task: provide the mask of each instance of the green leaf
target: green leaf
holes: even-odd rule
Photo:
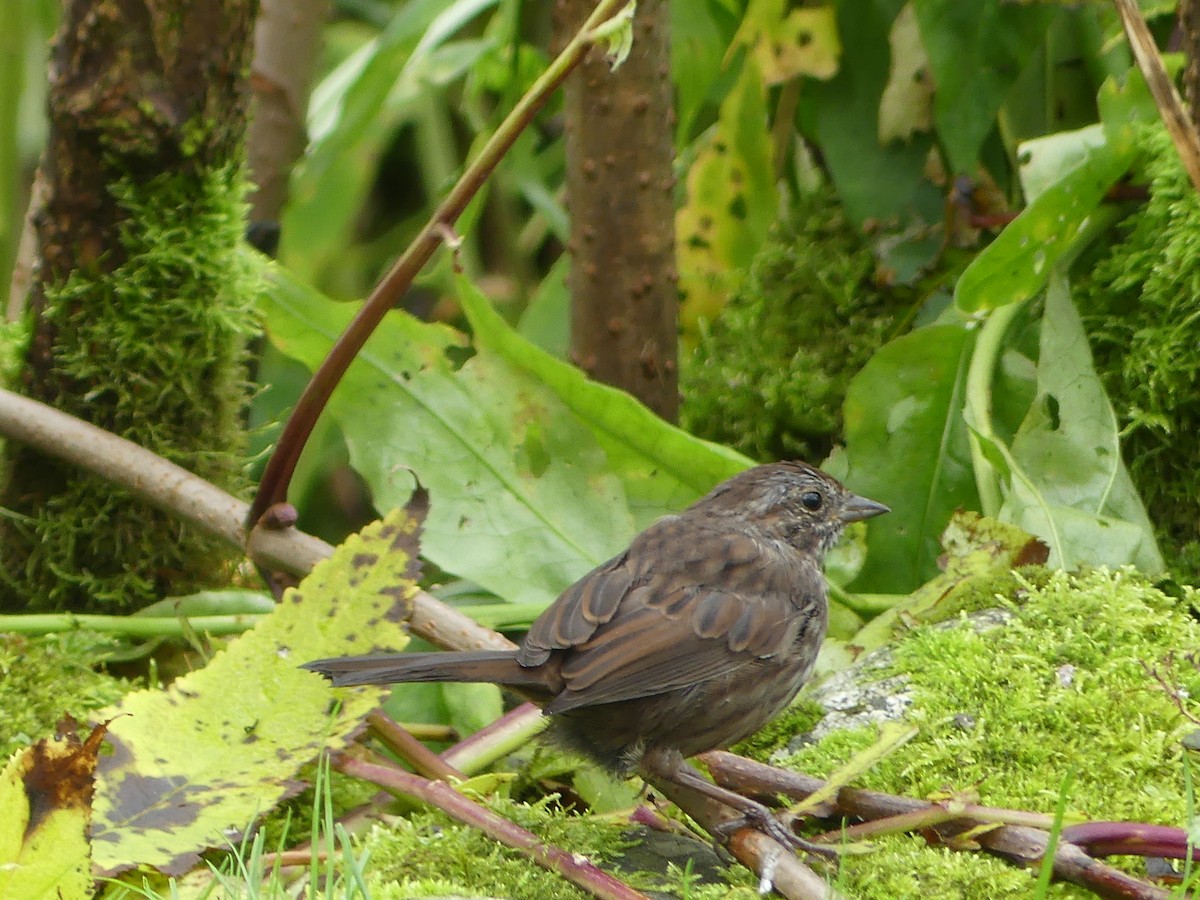
[[[720,106],[717,124],[699,140],[695,159],[687,175],[687,199],[676,215],[677,249],[681,302],[680,319],[685,332],[694,332],[700,319],[712,319],[730,294],[736,291],[776,216],[778,205],[764,85],[755,63],[747,58],[737,81]]]
[[[1009,471],[1008,491],[1000,516],[1045,540],[1051,548],[1051,564],[1069,569],[1081,563],[1115,566],[1132,564],[1148,574],[1159,574],[1164,565],[1148,518],[1122,460],[1117,419],[1094,369],[1090,349],[1065,276],[1055,272],[1047,291],[1037,375],[1038,393],[1009,450],[997,445]]]
[[[906,627],[912,623],[942,621],[954,616],[973,595],[977,596],[980,582],[994,584],[994,579],[1021,566],[1045,564],[1047,557],[1047,546],[1019,528],[975,513],[959,510],[954,513],[940,538],[940,545],[943,549],[943,570],[898,603],[873,618],[854,636],[852,644],[860,652],[873,650],[887,643],[898,627]]]
[[[499,718],[504,713],[504,703],[500,688],[493,684],[404,684],[395,686],[393,694],[385,705],[386,712],[397,721],[450,725],[463,737],[470,735]]]
[[[562,254],[543,279],[518,322],[518,332],[533,344],[557,358],[565,359],[569,351],[570,297],[566,284],[570,261],[570,254]]]
[[[84,742],[72,734],[62,738],[44,739],[12,756],[0,775],[0,897],[16,900],[86,900],[94,895],[88,836],[96,760],[105,730],[98,726]]]
[[[1077,135],[1079,142],[1071,152],[1080,157],[1080,162],[1051,186],[1044,189],[1024,211],[1000,233],[996,240],[974,259],[959,280],[955,290],[955,303],[964,312],[988,310],[1029,299],[1042,290],[1058,262],[1066,258],[1093,235],[1097,210],[1105,193],[1128,169],[1133,157],[1133,146],[1115,147],[1109,143],[1094,144],[1097,131],[1086,129]],[[1030,142],[1040,150],[1047,145]],[[1055,152],[1062,155],[1061,145]]]
[[[639,529],[665,513],[679,510],[718,483],[753,465],[753,461],[726,447],[702,440],[664,421],[629,394],[587,378],[579,369],[541,350],[508,326],[488,301],[466,278],[458,279],[458,294],[482,354],[493,354],[538,380],[581,420],[607,454],[609,467],[622,481]]]
[[[379,160],[398,127],[413,119],[427,126],[432,113],[427,105],[432,86],[462,74],[490,45],[476,41],[449,43],[450,38],[478,15],[496,5],[498,0],[412,0],[401,6],[382,34],[355,52],[314,88],[308,116],[309,145],[292,181],[290,202],[284,216],[279,257],[311,281],[318,274],[344,266],[346,249],[355,234],[353,223],[374,180]],[[432,172],[426,172],[427,180],[436,187],[442,181]],[[421,162],[432,162],[425,154]]]
[[[620,550],[635,532],[623,490],[590,431],[541,383],[491,352],[480,352],[458,366],[471,353],[464,337],[449,327],[423,323],[404,313],[389,313],[348,371],[327,407],[345,435],[353,466],[367,480],[378,508],[402,505],[411,491],[413,475],[431,492],[431,507],[424,531],[422,553],[444,570],[470,579],[506,600],[548,603],[573,581]],[[271,340],[283,352],[312,369],[321,361],[354,312],[352,305],[331,302],[277,267],[265,302]]]
[[[966,427],[962,417],[965,380],[975,335],[961,324],[926,326],[884,345],[850,384],[844,407],[846,445],[845,460],[834,459],[829,466],[835,473],[844,468],[844,479],[854,491],[891,506],[892,512],[868,523],[866,566],[853,584],[854,591],[873,593],[908,593],[938,573],[939,537],[956,507],[978,508]]]
[[[670,5],[672,73],[676,89],[676,111],[678,118],[676,137],[678,145],[690,140],[694,121],[707,99],[721,71],[723,57],[732,35],[735,21],[719,0],[689,0],[688,4],[674,3]]]
[[[100,759],[92,836],[96,868],[110,874],[143,865],[176,875],[193,866],[205,848],[226,846],[260,815],[302,787],[294,778],[298,769],[325,749],[347,746],[364,716],[387,696],[384,688],[333,689],[320,677],[297,667],[305,661],[333,655],[402,649],[408,638],[403,626],[416,588],[418,520],[399,510],[351,537],[324,561],[255,628],[217,653],[206,667],[177,679],[165,690],[139,690],[97,714],[99,720],[111,719],[108,739],[115,752]]]
[[[805,87],[815,106],[817,140],[835,186],[849,216],[858,224],[870,218],[941,221],[944,199],[941,192],[923,175],[933,135],[919,134],[906,142],[891,141],[884,144],[879,138],[880,100],[891,76],[891,53],[889,41],[893,24],[904,0],[843,0],[837,5],[842,53],[840,69],[834,79]]]
[[[954,173],[975,174],[984,140],[994,125],[996,114],[1027,61],[1041,43],[1054,17],[1061,13],[1057,5],[1041,3],[1013,3],[1006,0],[977,0],[968,4],[957,0],[912,0],[936,88],[934,100],[935,124]]]

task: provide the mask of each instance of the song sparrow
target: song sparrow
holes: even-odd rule
[[[738,809],[748,821],[788,840],[764,806],[709,782],[682,761],[685,757],[727,746],[753,733],[791,701],[810,673],[825,633],[828,613],[822,562],[846,524],[888,512],[887,506],[853,494],[829,475],[798,461],[757,466],[722,483],[682,513],[663,518],[635,537],[628,549],[584,576],[538,616],[518,650],[392,654],[319,660],[303,666],[328,676],[336,686],[401,682],[495,682],[535,701],[552,719],[552,735],[616,773],[626,775],[637,769],[691,788]]]

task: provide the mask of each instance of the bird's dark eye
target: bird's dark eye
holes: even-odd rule
[[[821,508],[823,501],[822,495],[815,491],[809,491],[801,495],[800,500],[805,509],[811,512],[815,512]]]

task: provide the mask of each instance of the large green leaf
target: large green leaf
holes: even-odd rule
[[[988,132],[993,128],[997,111],[1031,55],[1038,48],[1059,8],[1048,3],[1013,3],[1006,0],[978,0],[966,4],[960,0],[912,0],[936,88],[934,100],[935,122],[953,172],[975,174],[981,149]]]
[[[555,395],[534,378],[492,353],[480,352],[458,366],[471,352],[463,335],[447,327],[422,322],[397,311],[388,315],[350,368],[327,407],[344,433],[354,468],[367,480],[378,507],[385,509],[404,503],[416,477],[431,493],[431,507],[424,531],[422,553],[443,569],[472,580],[507,600],[548,603],[577,578],[624,547],[635,531],[622,486],[592,434]],[[322,360],[355,311],[350,305],[333,303],[278,268],[265,301],[270,339],[285,353],[312,369]]]
[[[717,483],[754,464],[752,460],[728,448],[702,440],[664,421],[629,394],[587,378],[578,368],[552,356],[509,327],[488,301],[466,278],[459,278],[459,297],[469,320],[481,354],[492,353],[543,383],[588,427],[608,457],[610,468],[622,481],[639,528],[661,515],[682,508]]]
[[[138,690],[96,716],[109,721],[109,741],[115,752],[100,758],[92,835],[94,864],[108,874],[143,865],[176,875],[193,866],[204,848],[228,846],[259,816],[302,786],[294,779],[297,770],[327,747],[344,747],[350,742],[363,717],[387,696],[386,688],[333,689],[320,677],[297,667],[307,660],[334,655],[401,649],[408,639],[404,626],[416,588],[418,521],[401,509],[342,543],[331,558],[318,564],[297,589],[289,590],[270,616],[215,655],[206,667],[175,680],[166,690]]]
[[[671,47],[673,80],[676,86],[677,142],[685,142],[692,137],[692,127],[722,69],[722,60],[734,31],[736,20],[719,0],[689,0],[689,3],[671,3]]]
[[[1046,284],[1054,267],[1093,235],[1099,207],[1106,191],[1126,172],[1133,157],[1133,145],[1101,142],[1102,132],[1096,127],[1075,132],[1071,139],[1057,137],[1034,143],[1039,164],[1031,175],[1040,192],[1027,208],[974,260],[960,278],[955,290],[955,303],[965,312],[987,310],[1033,298]],[[1040,162],[1042,155],[1080,161],[1051,185]]]
[[[927,221],[940,221],[944,197],[923,175],[933,136],[921,132],[910,140],[881,143],[879,136],[881,96],[891,77],[890,34],[904,0],[845,0],[837,5],[842,56],[839,72],[831,81],[815,83],[805,91],[814,103],[816,137],[834,184],[849,216],[855,221],[923,218]]]
[[[412,0],[400,6],[385,30],[350,56],[314,89],[307,121],[311,142],[293,180],[290,203],[284,217],[280,257],[307,278],[344,264],[345,249],[355,233],[354,221],[374,180],[378,161],[400,125],[418,119],[419,130],[427,132],[431,111],[426,103],[434,87],[462,74],[490,45],[477,41],[450,42],[455,33],[499,0]],[[434,187],[454,167],[440,154],[420,158],[427,165],[443,165],[442,172],[422,172]]]
[[[1145,572],[1156,575],[1164,567],[1150,523],[1122,460],[1116,416],[1094,370],[1088,343],[1065,276],[1056,271],[1047,290],[1037,374],[1038,393],[1009,450],[992,438],[992,458],[1000,457],[1008,486],[1000,516],[1044,540],[1051,548],[1051,564],[1069,568],[1082,563],[1111,565],[1133,564]]]
[[[974,333],[958,323],[926,326],[891,342],[880,349],[851,383],[844,406],[846,445],[844,477],[848,485],[859,493],[890,505],[893,512],[868,523],[868,551],[865,568],[852,587],[863,592],[907,593],[936,575],[940,536],[956,507],[978,508],[966,427],[961,417],[966,374],[974,342]]]
[[[676,216],[681,322],[685,334],[695,334],[700,319],[711,320],[741,283],[778,212],[765,86],[754,59],[746,58],[736,83],[722,102],[716,124],[697,142],[696,157],[686,176],[686,201]]]

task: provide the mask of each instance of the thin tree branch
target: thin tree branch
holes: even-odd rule
[[[333,765],[338,771],[374,783],[394,794],[414,798],[440,809],[459,822],[474,827],[503,844],[515,849],[540,866],[554,872],[596,897],[608,900],[647,900],[646,896],[598,868],[584,857],[541,843],[534,834],[463,795],[444,782],[432,781],[389,767],[356,759],[343,753],[333,755]]]
[[[842,900],[842,895],[790,850],[762,832],[750,827],[742,827],[733,832],[727,842],[728,849],[741,863],[760,877],[760,892],[765,893],[773,889],[789,900]],[[710,834],[718,834],[728,825],[744,818],[742,813],[687,787],[657,779],[648,779],[655,789],[685,812]]]
[[[248,512],[247,527],[253,526],[263,512],[276,503],[284,502],[295,467],[318,417],[344,373],[382,319],[404,295],[421,269],[443,242],[446,229],[451,227],[546,101],[592,47],[596,27],[616,14],[627,0],[601,0],[582,28],[507,116],[423,228],[373,291],[331,350],[306,387],[284,429],[264,471],[257,494]]]
[[[1200,136],[1164,66],[1154,41],[1136,0],[1114,0],[1136,62],[1144,77],[1195,190],[1200,191]]]
[[[771,798],[782,795],[795,799],[802,799],[824,788],[825,782],[821,779],[773,767],[722,751],[714,751],[700,756],[718,784],[746,795]],[[1054,855],[1053,871],[1056,878],[1080,885],[1103,897],[1125,900],[1167,900],[1169,892],[1098,861],[1074,844],[1061,841]],[[1019,865],[1029,867],[1039,864],[1048,849],[1050,835],[1044,830],[1021,825],[1001,825],[992,829],[972,834],[971,839],[976,845]],[[937,808],[937,804],[863,789],[843,788],[832,799],[834,813],[861,820],[889,819]],[[953,821],[932,826],[931,830],[952,846],[956,836],[996,818],[978,819],[965,811]],[[995,815],[1001,810],[985,808]]]
[[[178,466],[132,442],[41,403],[0,388],[0,434],[77,465],[126,488],[154,506],[167,511],[234,546],[243,548],[257,564],[301,576],[333,552],[329,544],[295,529],[253,528],[248,540],[243,540],[242,523],[246,520],[247,504]],[[449,649],[513,648],[510,641],[421,590],[416,596],[409,630],[434,644]]]

